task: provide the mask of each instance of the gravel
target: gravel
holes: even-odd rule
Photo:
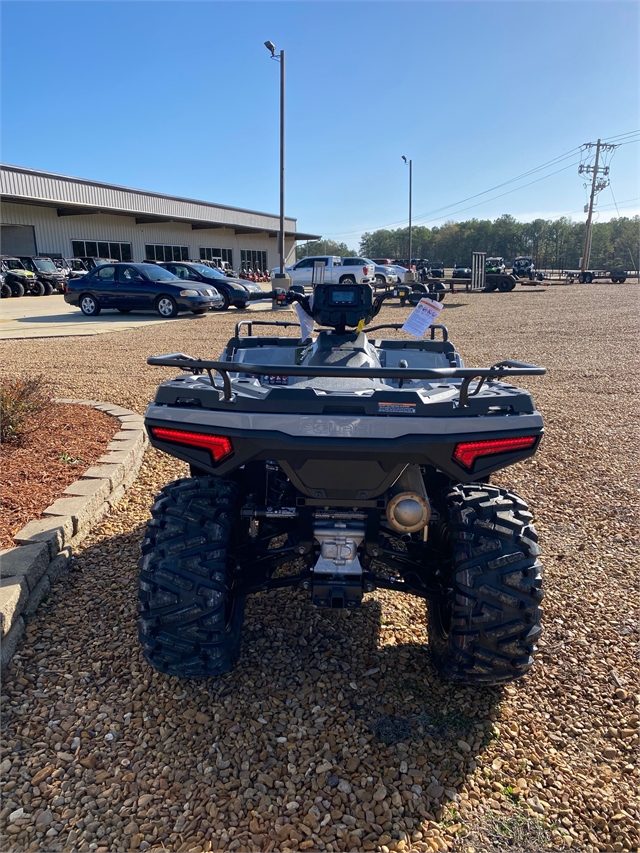
[[[469,689],[438,680],[431,666],[426,641],[424,605],[418,600],[382,591],[368,596],[356,612],[314,610],[305,593],[279,590],[249,599],[238,669],[217,680],[180,682],[151,671],[140,656],[135,633],[136,561],[147,511],[159,486],[185,473],[184,465],[149,449],[137,483],[81,547],[70,575],[59,582],[31,622],[2,685],[2,850],[11,851],[236,850],[417,851],[577,850],[634,851],[640,847],[637,752],[639,733],[637,550],[637,402],[632,391],[638,365],[638,293],[636,285],[564,287],[448,297],[443,319],[467,363],[488,365],[506,357],[546,364],[548,376],[523,379],[545,417],[547,433],[537,457],[496,477],[531,503],[541,537],[546,574],[545,627],[538,663],[527,679],[502,688]],[[143,412],[165,370],[146,366],[147,355],[176,350],[216,357],[239,316],[236,311],[86,338],[13,341],[0,345],[3,370],[19,372],[26,365],[47,365],[59,395],[106,400]],[[403,319],[408,310],[388,306],[379,321]]]

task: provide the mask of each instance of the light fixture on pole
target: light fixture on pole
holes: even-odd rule
[[[402,158],[405,164],[409,166],[409,267],[408,272],[405,276],[405,282],[411,282],[415,280],[412,265],[412,159],[407,160],[406,156],[402,155]]]
[[[277,53],[276,46],[268,39],[264,44],[271,54],[271,58],[280,63],[280,223],[278,243],[280,270],[273,278],[280,280],[276,283],[288,291],[289,278],[285,271],[285,224],[284,201],[285,173],[285,57],[285,51],[281,50]]]

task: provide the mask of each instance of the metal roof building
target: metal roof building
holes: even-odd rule
[[[279,215],[265,213],[146,191],[10,165],[0,165],[0,197],[2,201],[2,254],[61,256],[65,257],[88,256],[113,258],[123,260],[216,259],[228,261],[237,270],[247,266],[269,269],[278,264],[277,240],[279,225]],[[297,240],[320,239],[318,235],[297,232],[296,219],[285,218],[286,255],[291,256]]]

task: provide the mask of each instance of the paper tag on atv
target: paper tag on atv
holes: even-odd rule
[[[443,307],[440,303],[427,298],[422,298],[408,317],[405,323],[401,329],[414,337],[421,338],[438,317]]]

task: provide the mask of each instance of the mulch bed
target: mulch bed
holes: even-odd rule
[[[40,518],[43,511],[62,495],[63,490],[77,479],[106,451],[106,447],[120,427],[118,420],[87,405],[52,403],[50,407],[35,418],[31,430],[16,443],[4,443],[2,457],[2,511],[0,515],[0,549],[9,548],[15,545],[12,536],[31,520]]]

